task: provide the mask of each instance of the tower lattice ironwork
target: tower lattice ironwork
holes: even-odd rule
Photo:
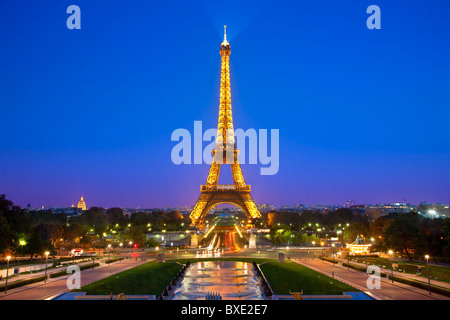
[[[221,44],[220,48],[221,62],[221,80],[220,93],[219,114],[215,149],[212,151],[213,158],[207,179],[205,185],[201,185],[200,189],[201,193],[190,216],[192,226],[202,226],[205,217],[208,211],[215,206],[222,203],[228,203],[236,205],[243,210],[251,223],[254,219],[261,218],[261,214],[257,208],[251,195],[251,186],[246,184],[242,172],[238,159],[239,150],[236,147],[233,124],[231,98],[229,61],[231,52],[231,48],[226,37],[226,25],[225,27],[224,40]],[[230,163],[233,181],[233,185],[218,185],[221,165]]]

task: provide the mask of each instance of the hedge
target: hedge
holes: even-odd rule
[[[320,257],[320,259],[321,259],[328,262],[336,264],[338,264],[338,261],[336,260],[333,261],[333,259],[328,257]]]
[[[357,265],[350,264],[350,265],[346,263],[342,263],[342,264],[344,267],[348,267],[359,271],[366,272],[367,272],[367,271],[366,267]],[[383,277],[387,277],[387,274],[386,274],[382,272],[380,272],[380,276]]]
[[[41,276],[37,277],[13,282],[9,282],[7,288],[9,289],[7,290],[16,288],[30,284],[43,281],[45,280],[45,276]],[[49,274],[48,277],[53,278],[59,277],[60,276],[67,275],[67,272],[68,271],[64,270],[59,272]],[[80,270],[84,270],[92,268],[92,264],[88,264],[90,265],[85,265],[80,267]],[[4,291],[5,289],[5,285],[4,283],[1,287],[0,285],[0,291]],[[94,267],[98,267],[100,263],[96,263],[95,262]]]
[[[104,263],[108,264],[118,261],[124,260],[124,258],[112,258],[112,259],[104,261],[106,262]]]
[[[399,277],[398,276],[394,276],[394,281],[395,281],[409,285],[414,286],[421,289],[429,290],[429,288],[428,283],[419,282],[417,281]],[[444,288],[431,285],[431,291],[442,295],[449,296],[450,296],[450,290]],[[391,275],[389,275],[389,279],[392,279]]]
[[[13,282],[8,283],[7,288],[9,289],[7,290],[12,289],[26,285],[38,282],[43,281],[45,280],[45,276],[40,276],[38,277],[29,279]],[[4,291],[5,289],[5,285],[4,285],[0,287],[0,291]]]
[[[55,278],[60,276],[67,275],[67,270],[64,270],[62,271],[50,274],[50,278]],[[79,266],[80,270],[80,271],[92,268],[92,264],[87,265]],[[98,267],[99,265],[99,263],[95,263],[94,266],[94,267]]]

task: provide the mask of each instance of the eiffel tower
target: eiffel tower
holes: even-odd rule
[[[261,218],[261,214],[257,208],[251,195],[251,186],[246,184],[242,172],[238,159],[239,150],[236,147],[233,124],[231,102],[229,59],[231,52],[231,48],[226,38],[226,25],[224,28],[224,40],[221,44],[220,48],[221,62],[221,79],[219,113],[218,124],[215,149],[212,152],[213,158],[207,179],[205,184],[200,187],[201,194],[195,206],[190,215],[191,222],[191,226],[203,227],[205,217],[208,211],[217,205],[224,203],[234,204],[244,211],[248,219],[247,225],[254,224],[255,219]],[[221,166],[223,164],[230,164],[234,184],[230,185],[218,185]]]

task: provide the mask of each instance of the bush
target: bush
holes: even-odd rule
[[[108,261],[107,259],[105,262],[107,264],[109,264],[114,262],[123,260],[125,258],[117,257],[116,258],[112,258]]]
[[[320,257],[321,260],[322,258],[322,260],[336,264],[339,262],[337,260],[333,261],[333,259],[328,257]]]
[[[394,281],[400,282],[406,284],[417,287],[422,289],[429,290],[428,284],[426,283],[416,281],[405,278],[394,276]],[[440,294],[447,296],[450,296],[450,290],[441,287],[437,287],[432,285],[431,287],[431,291]],[[389,275],[389,279],[392,279],[391,275]]]
[[[356,265],[344,263],[341,264],[345,267],[348,267],[359,271],[366,272],[367,272],[367,269],[363,266]],[[387,275],[386,274],[381,272],[380,275],[382,277],[387,277]]]
[[[67,275],[67,270],[64,270],[62,271],[50,274],[50,278],[55,278],[61,276]],[[84,265],[79,267],[81,271],[84,270],[86,270],[92,268],[92,264],[88,264],[90,265]],[[99,265],[99,263],[95,263],[94,266],[94,267],[98,267]]]
[[[24,280],[8,283],[7,289],[12,289],[26,285],[38,282],[43,281],[45,280],[45,276],[40,276],[38,277]],[[0,287],[0,291],[4,291],[5,289],[5,285],[4,285]]]

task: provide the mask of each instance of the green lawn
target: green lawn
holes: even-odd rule
[[[303,290],[304,295],[332,295],[343,294],[343,292],[357,292],[359,290],[324,275],[313,270],[293,262],[289,261],[284,263],[272,262],[261,265],[260,267],[275,294],[280,295],[289,295],[289,290],[292,292],[300,292]]]
[[[199,261],[240,261],[252,263],[254,261],[259,264],[267,261],[260,268],[273,290],[275,294],[282,295],[289,294],[289,289],[291,292],[303,290],[305,295],[328,295],[341,294],[344,292],[358,292],[359,290],[324,275],[294,262],[288,261],[284,263],[280,263],[273,259],[241,258],[202,258],[197,259],[178,259],[177,261],[185,264],[188,260],[192,263]]]
[[[124,293],[127,295],[147,295],[152,294],[158,296],[182,267],[178,262],[184,264],[188,261],[192,263],[199,261],[241,261],[251,263],[254,261],[259,264],[267,261],[260,267],[275,294],[289,294],[289,289],[293,292],[303,290],[303,294],[310,295],[319,294],[326,295],[341,294],[345,291],[354,292],[358,290],[310,269],[296,263],[289,261],[284,263],[280,263],[273,259],[235,258],[200,258],[198,259],[184,259],[168,260],[164,263],[160,263],[153,261],[85,286],[74,291],[85,292],[89,295],[104,295]]]
[[[159,296],[172,279],[182,267],[182,266],[173,262],[159,263],[155,261],[151,261],[142,265],[125,271],[112,276],[82,287],[79,289],[74,291],[84,292],[88,295],[104,295],[124,293],[127,295],[154,295]]]

